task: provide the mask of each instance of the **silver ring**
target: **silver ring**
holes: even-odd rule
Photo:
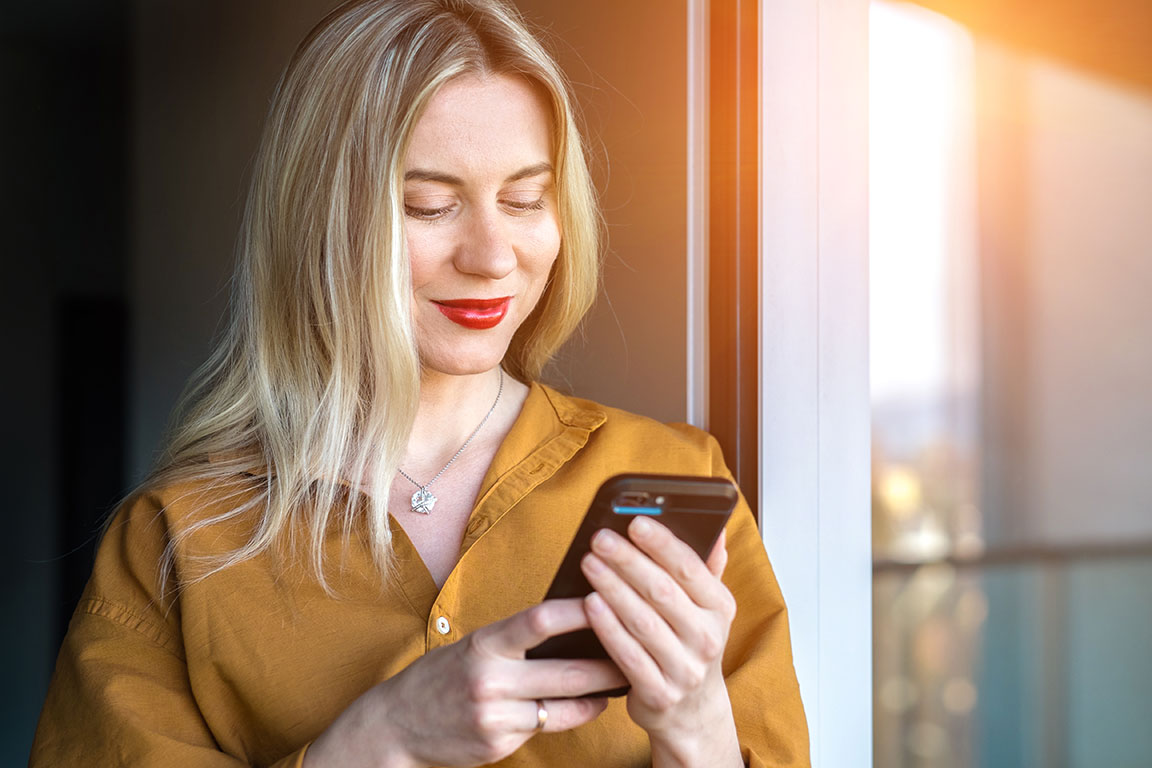
[[[545,726],[548,719],[548,713],[542,700],[536,700],[537,710],[537,722],[534,731],[537,732],[542,731]]]

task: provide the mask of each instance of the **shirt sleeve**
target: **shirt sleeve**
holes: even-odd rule
[[[736,599],[737,613],[732,625],[723,661],[723,666],[744,762],[750,768],[810,768],[808,728],[793,664],[786,608],[752,513],[742,495],[727,526],[726,541],[729,557],[723,580]],[[712,439],[713,475],[731,478],[716,442]]]
[[[160,604],[157,574],[165,539],[158,506],[144,498],[121,510],[112,521],[99,548],[93,574],[70,623],[42,711],[30,757],[30,768],[71,765],[102,766],[187,766],[191,768],[236,768],[248,763],[220,750],[198,707],[191,686],[179,632],[179,605]],[[274,763],[275,768],[300,767],[305,750],[301,749]]]

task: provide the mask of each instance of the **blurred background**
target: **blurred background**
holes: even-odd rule
[[[929,2],[914,4],[873,0],[870,21],[870,315],[873,442],[874,678],[875,765],[880,766],[1152,766],[1152,4],[1144,2]]]
[[[870,21],[870,213],[874,602],[874,764],[883,767],[1152,767],[1152,6],[1143,0],[926,0],[915,4],[873,0]],[[5,693],[0,702],[0,766],[23,766],[61,636],[89,570],[98,521],[144,472],[185,378],[206,355],[225,308],[246,174],[274,82],[296,43],[335,0],[45,0],[5,4],[0,34],[0,212],[4,230],[3,334],[11,363],[3,380],[8,533],[0,539]],[[610,234],[603,300],[550,374],[553,381],[583,395],[666,420],[686,419],[687,0],[519,0],[526,14],[545,29],[584,107]]]

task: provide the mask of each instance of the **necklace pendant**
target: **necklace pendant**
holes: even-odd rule
[[[431,512],[437,501],[436,497],[425,487],[417,490],[411,497],[411,508],[413,512],[427,515]]]

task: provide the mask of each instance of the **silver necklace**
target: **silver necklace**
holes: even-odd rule
[[[418,488],[411,496],[411,511],[427,515],[431,512],[438,499],[428,489],[455,461],[469,445],[492,415],[499,403],[502,392],[504,379],[502,369],[498,367],[499,375],[499,383],[497,395],[491,407],[479,424],[457,451],[431,480],[422,485],[398,467],[398,473]]]

